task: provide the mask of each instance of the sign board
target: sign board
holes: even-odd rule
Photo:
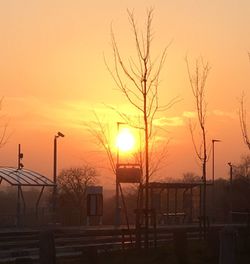
[[[101,186],[88,186],[86,191],[87,199],[87,215],[90,216],[102,216],[103,214],[103,187]]]
[[[127,165],[125,166],[118,166],[116,170],[116,174],[117,180],[119,183],[141,183],[142,171],[140,166],[131,166]]]
[[[87,197],[87,215],[90,216],[102,216],[103,214],[103,195],[101,194],[88,194]]]
[[[103,187],[101,186],[87,186],[86,188],[86,192],[87,196],[89,194],[102,194],[103,192]]]

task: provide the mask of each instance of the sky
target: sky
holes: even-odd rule
[[[88,126],[94,119],[93,111],[114,130],[120,119],[108,106],[127,111],[134,111],[117,88],[104,63],[104,56],[110,66],[113,62],[110,33],[111,23],[122,54],[125,59],[132,55],[134,47],[126,9],[133,10],[140,28],[145,25],[146,9],[154,7],[152,55],[156,57],[168,46],[166,62],[162,71],[159,93],[161,103],[165,104],[177,96],[181,99],[171,108],[157,117],[166,132],[162,141],[168,142],[166,163],[161,173],[162,177],[181,178],[184,172],[193,172],[200,174],[201,170],[196,158],[188,126],[190,116],[194,121],[195,102],[190,88],[185,61],[187,55],[191,64],[201,55],[211,66],[206,89],[207,115],[207,135],[210,149],[212,139],[220,139],[221,143],[216,143],[216,177],[228,177],[228,161],[237,164],[242,156],[250,153],[242,140],[238,115],[239,101],[243,90],[249,103],[250,99],[250,64],[248,56],[250,49],[250,2],[246,0],[219,0],[215,1],[191,0],[142,0],[135,1],[125,0],[121,1],[109,0],[104,1],[62,0],[28,0],[24,1],[14,0],[0,2],[0,85],[2,101],[0,125],[8,124],[8,141],[0,150],[0,166],[16,166],[18,144],[21,144],[24,155],[23,163],[25,167],[39,172],[51,178],[53,170],[53,139],[58,130],[66,136],[58,139],[58,169],[81,165],[87,162],[100,170],[100,184],[114,185],[114,177],[107,167],[106,157],[96,140],[88,131]],[[208,172],[211,176],[211,157],[208,163]]]

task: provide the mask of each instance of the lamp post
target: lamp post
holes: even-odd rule
[[[221,142],[221,140],[216,139],[212,139],[212,182],[214,186],[215,174],[215,152],[214,143],[217,142]]]
[[[65,137],[63,136],[65,135],[60,132],[59,132],[55,135],[54,140],[54,156],[53,173],[53,181],[54,185],[53,192],[53,212],[55,215],[56,209],[56,204],[57,188],[57,139],[60,137]]]
[[[214,219],[216,214],[215,206],[216,202],[215,204],[215,148],[214,146],[216,142],[221,142],[221,140],[216,139],[212,139],[212,186],[213,184],[212,189],[212,204],[213,208],[212,211],[214,215],[213,216]]]
[[[119,195],[120,197],[119,190],[119,184],[117,176],[117,168],[119,167],[120,157],[119,146],[117,146],[117,150],[116,165],[116,200],[115,217],[115,226],[119,226],[121,221],[121,213],[120,204],[120,200]],[[121,122],[117,122],[117,134],[119,134],[120,130],[120,125],[123,125],[127,123]]]
[[[233,166],[231,162],[228,163],[228,164],[230,168],[230,210],[229,219],[231,223],[232,221],[232,192],[233,176]]]

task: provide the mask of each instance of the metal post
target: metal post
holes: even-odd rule
[[[54,185],[53,190],[53,212],[55,215],[56,211],[56,202],[57,188],[56,183],[57,185],[57,136],[55,136],[54,139],[54,154],[53,163],[54,161],[53,168],[53,181]]]
[[[232,195],[232,191],[233,177],[233,166],[230,161],[228,164],[230,168],[230,209],[229,220],[231,224],[232,220],[232,206],[233,208],[232,203],[232,199],[233,199]]]
[[[17,190],[18,191],[17,198],[17,226],[20,227],[21,219],[21,199],[20,201],[21,197],[21,187],[22,186],[18,185]],[[21,161],[23,157],[23,153],[21,153],[21,144],[18,144],[18,170],[21,170],[23,167],[23,163],[22,165]],[[20,184],[19,179],[19,175],[17,171],[18,179],[18,184]]]
[[[20,196],[21,198],[20,190],[20,186],[18,186],[17,189],[18,192],[17,197],[17,224],[16,222],[17,227],[20,227],[21,217],[21,207]]]
[[[55,219],[56,210],[57,190],[57,138],[61,137],[65,137],[63,136],[65,135],[60,132],[58,132],[56,136],[55,134],[54,141],[54,150],[53,167],[53,181],[54,185],[53,190],[53,207],[54,221]]]
[[[213,216],[214,219],[216,214],[215,211],[215,203],[216,205],[215,196],[215,150],[214,146],[215,142],[221,142],[221,140],[213,139],[212,140],[212,185],[213,183],[212,190],[212,205],[213,207],[212,211],[214,215]]]
[[[213,139],[212,142],[212,182],[214,185],[215,175],[215,154],[214,143],[217,142],[221,142],[221,140]]]
[[[167,219],[166,220],[168,225],[169,223],[169,187],[167,187]],[[164,223],[165,225],[165,221],[164,219]]]
[[[18,169],[21,169],[21,161],[22,155],[21,150],[21,146],[22,145],[18,144]]]
[[[175,215],[175,218],[174,216],[175,222],[176,225],[177,221],[177,205],[178,207],[177,202],[177,188],[175,188],[175,213],[174,211]]]
[[[190,213],[190,217],[192,223],[193,221],[193,188],[192,186],[190,190],[191,198]]]
[[[120,210],[119,193],[119,184],[117,176],[117,170],[116,171],[116,200],[115,217],[115,226],[119,226],[120,224],[121,219],[120,218]],[[119,162],[119,148],[117,145],[117,149],[116,166],[116,170],[117,168],[118,170]],[[123,124],[119,122],[117,122],[117,132],[119,135],[120,124]]]

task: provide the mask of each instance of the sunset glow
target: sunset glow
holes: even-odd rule
[[[195,126],[197,117],[193,95],[190,86],[185,61],[187,55],[190,60],[190,67],[194,65],[195,59],[202,55],[211,67],[206,88],[208,150],[211,150],[211,139],[220,138],[223,142],[216,147],[216,156],[215,160],[217,177],[228,178],[228,161],[237,163],[242,155],[249,153],[242,139],[238,113],[239,99],[243,90],[249,105],[250,98],[250,66],[248,54],[250,50],[250,1],[223,0],[219,1],[168,1],[162,0],[134,1],[130,0],[118,1],[51,1],[47,0],[25,1],[12,0],[0,2],[0,32],[1,36],[0,51],[0,83],[1,89],[0,98],[4,98],[1,107],[0,127],[8,124],[9,141],[0,149],[1,166],[15,166],[18,143],[22,145],[25,167],[42,173],[52,178],[53,164],[52,143],[55,133],[61,131],[68,136],[58,142],[58,171],[65,167],[82,165],[83,162],[90,163],[95,167],[105,168],[109,167],[105,151],[89,131],[89,126],[96,121],[94,111],[99,118],[107,135],[103,143],[109,145],[114,156],[118,148],[126,156],[144,148],[143,132],[135,130],[116,136],[117,121],[122,121],[118,113],[125,113],[134,123],[139,118],[140,125],[143,120],[138,117],[138,109],[131,104],[120,91],[107,68],[115,74],[114,55],[111,46],[110,26],[116,38],[121,58],[126,64],[131,59],[131,66],[141,67],[137,62],[138,57],[126,10],[133,10],[135,15],[140,37],[145,25],[146,10],[150,7],[154,7],[152,26],[152,62],[160,58],[161,51],[167,46],[167,56],[159,78],[159,106],[164,107],[174,98],[179,97],[178,103],[156,114],[152,124],[157,133],[152,135],[155,149],[169,141],[167,164],[163,164],[162,177],[181,178],[184,172],[189,171],[200,174],[201,170],[197,162],[189,127],[190,119]],[[100,183],[111,187],[114,182],[113,174],[100,170],[100,174],[104,173]],[[131,96],[135,91],[130,86],[130,80],[122,76],[125,86],[131,89]],[[211,177],[212,163],[208,159],[208,178]],[[195,141],[199,145],[199,132],[197,128]],[[125,126],[120,126],[121,133]],[[155,63],[153,70],[158,69]],[[248,121],[250,110],[248,106]]]
[[[116,141],[116,145],[119,150],[123,152],[125,152],[132,151],[135,147],[135,138],[131,131],[127,128],[123,128],[119,133],[117,136]]]

